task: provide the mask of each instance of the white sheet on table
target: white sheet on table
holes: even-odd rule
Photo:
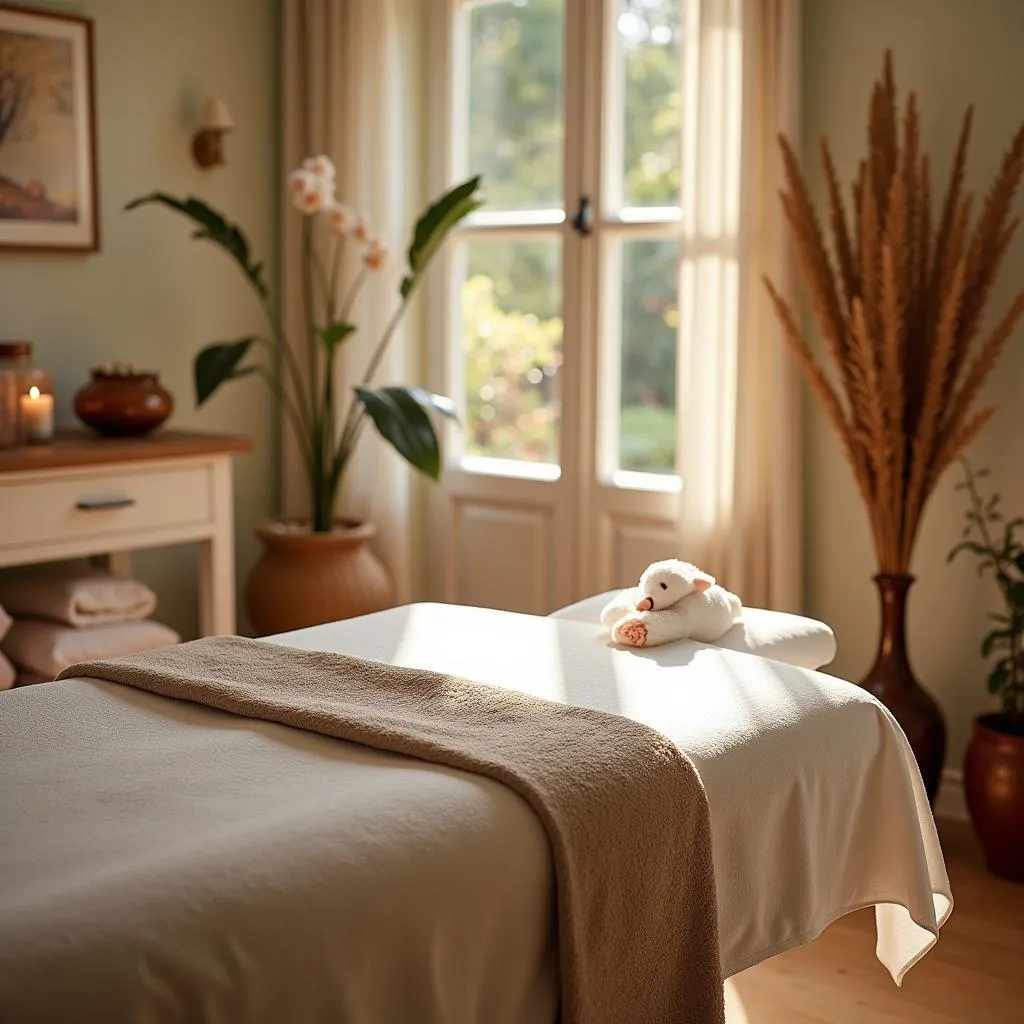
[[[951,893],[931,812],[909,743],[889,712],[864,689],[821,673],[690,641],[646,650],[623,650],[599,638],[599,627],[576,622],[447,605],[423,604],[283,635],[277,641],[295,646],[344,652],[403,665],[445,672],[632,717],[665,733],[691,757],[705,785],[712,814],[722,959],[726,977],[818,935],[833,919],[863,906],[876,906],[877,955],[899,985],[905,972],[930,948],[952,907]]]
[[[0,729],[6,776],[0,792],[0,1017],[73,1021],[83,1005],[106,1020],[189,1020],[201,1000],[205,1020],[252,1024],[328,1014],[359,1023],[414,1017],[424,1024],[554,1020],[558,1000],[550,856],[541,826],[518,796],[490,780],[103,683],[68,681],[6,693]],[[856,686],[754,657],[690,644],[674,648],[674,664],[661,664],[649,654],[605,648],[583,624],[463,608],[421,604],[277,638],[281,642],[440,670],[630,715],[673,737],[691,755],[706,787],[712,816],[723,967],[727,976],[815,935],[841,912],[877,903],[878,954],[896,979],[927,950],[950,907],[949,889],[928,807],[904,738],[882,707]]]

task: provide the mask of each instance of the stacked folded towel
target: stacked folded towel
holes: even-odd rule
[[[19,684],[53,680],[62,670],[78,662],[125,655],[178,643],[180,638],[174,631],[148,618],[156,609],[156,598],[152,590],[134,579],[123,578],[76,564],[23,571],[0,580],[0,603],[14,619],[13,624],[7,614],[0,615],[0,645],[4,663],[17,666]],[[0,688],[3,688],[4,665],[0,663]]]

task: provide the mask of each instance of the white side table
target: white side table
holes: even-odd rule
[[[0,567],[104,555],[116,571],[130,568],[130,551],[189,542],[199,543],[199,621],[202,635],[235,633],[235,561],[231,456],[252,449],[249,438],[169,431],[138,439],[106,439],[75,431],[59,432],[53,443],[0,450]]]

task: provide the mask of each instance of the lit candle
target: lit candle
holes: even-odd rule
[[[21,427],[24,439],[29,442],[44,442],[50,440],[53,434],[53,414],[54,404],[53,395],[41,394],[38,387],[32,386],[27,395],[20,396]]]

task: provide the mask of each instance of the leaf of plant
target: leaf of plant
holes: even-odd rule
[[[354,389],[382,437],[390,443],[409,463],[435,480],[440,477],[440,452],[437,436],[429,417],[417,400],[408,393],[408,389],[397,387],[374,389],[359,386]]]
[[[476,176],[452,188],[427,208],[416,223],[408,251],[409,273],[403,278],[400,288],[400,293],[403,300],[410,294],[419,276],[423,272],[451,229],[463,219],[482,205],[482,200],[475,195],[480,183],[480,176]]]
[[[443,221],[450,216],[452,210],[474,195],[480,183],[480,176],[478,175],[450,189],[429,206],[417,221],[408,253],[410,269],[415,272],[423,267],[419,255],[429,240],[439,228]]]
[[[339,344],[358,329],[355,325],[348,323],[336,322],[317,329],[317,334],[321,342],[328,350]]]
[[[197,406],[201,406],[225,381],[252,372],[253,368],[239,368],[238,365],[247,353],[254,340],[251,336],[233,342],[217,343],[206,347],[197,354],[194,363],[194,375]]]
[[[1024,519],[1017,517],[1006,522],[1004,526],[1003,541],[1004,547],[1008,549],[1015,546],[1015,542],[1014,538],[1016,529],[1024,524]]]
[[[407,298],[419,277],[426,269],[434,255],[443,244],[449,232],[464,218],[484,204],[473,197],[464,200],[450,210],[437,226],[432,234],[428,236],[420,247],[411,246],[409,252],[411,273],[404,278],[401,284],[400,293],[403,300]]]
[[[455,403],[445,396],[430,392],[424,389],[415,387],[405,387],[400,389],[406,391],[426,412],[434,411],[457,423],[459,419]]]
[[[425,269],[433,255],[443,243],[448,233],[462,220],[483,205],[481,200],[471,196],[462,200],[448,210],[416,253],[416,264],[411,266],[415,274],[419,274]]]
[[[968,551],[979,556],[983,556],[988,554],[987,550],[980,544],[974,541],[961,541],[951,550],[947,556],[947,563],[951,562],[961,551]]]
[[[1012,636],[1013,630],[1006,628],[998,630],[994,630],[985,636],[982,642],[981,649],[982,658],[988,658],[992,652],[994,647],[1008,640]]]
[[[126,212],[148,204],[161,204],[180,213],[193,221],[198,227],[193,233],[194,238],[207,239],[221,246],[239,265],[247,277],[262,297],[267,297],[267,286],[263,278],[263,264],[250,262],[250,248],[247,238],[237,225],[229,224],[222,215],[202,201],[194,197],[181,200],[162,192],[154,192],[130,201],[125,207]]]
[[[1006,683],[1009,677],[1009,672],[1008,668],[1004,662],[1000,662],[991,673],[988,679],[988,692],[993,695],[998,694]]]

